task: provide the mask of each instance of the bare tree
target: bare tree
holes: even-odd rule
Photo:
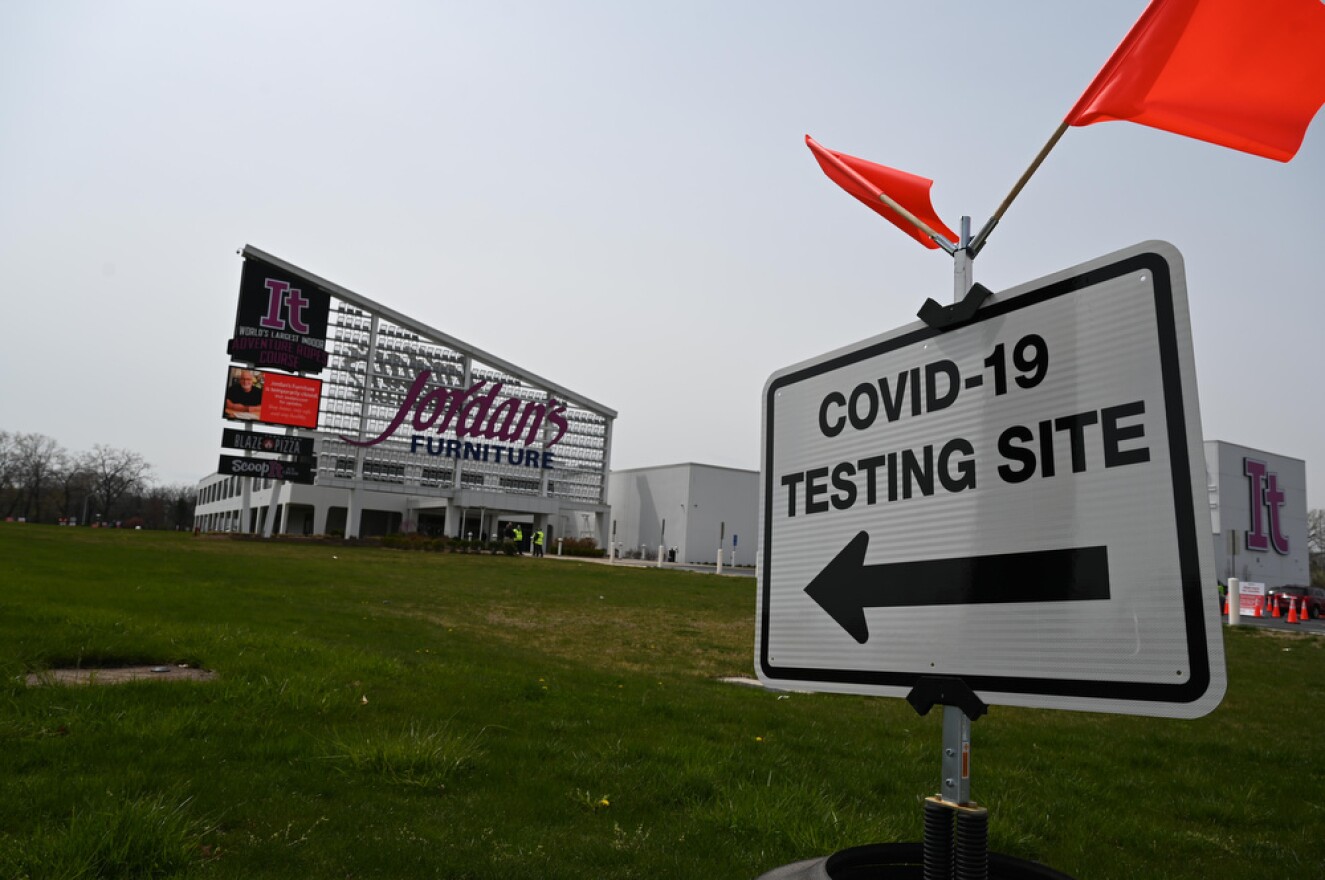
[[[99,443],[80,459],[80,465],[88,474],[90,492],[99,503],[103,517],[110,520],[114,515],[118,504],[125,495],[143,487],[152,468],[140,454],[129,450],[117,449]]]
[[[16,484],[17,462],[17,436],[6,431],[0,431],[0,502],[7,515],[11,515],[17,488]]]
[[[45,494],[59,467],[64,451],[55,439],[36,433],[14,434],[15,480],[18,490],[10,502],[6,515],[15,515],[32,520],[40,519]]]
[[[139,453],[98,444],[84,454],[73,456],[54,439],[40,434],[0,430],[0,518],[18,516],[34,521],[52,521],[57,517],[75,518],[84,525],[94,512],[107,520],[127,520],[131,518],[151,528],[191,529],[197,487],[188,484],[158,485],[150,482],[151,467]]]
[[[195,484],[180,483],[173,486],[165,487],[170,504],[167,516],[167,526],[183,530],[189,530],[193,528],[194,511],[196,503],[197,489]]]
[[[85,524],[91,495],[90,478],[88,472],[84,469],[81,458],[75,458],[62,452],[60,458],[60,463],[54,478],[55,485],[54,494],[57,500],[58,516],[74,519],[80,524]]]

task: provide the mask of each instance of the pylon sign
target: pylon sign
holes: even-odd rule
[[[779,371],[766,384],[763,407],[756,667],[760,680],[774,687],[904,697],[923,676],[961,677],[986,703],[1195,718],[1216,707],[1226,689],[1199,413],[1182,257],[1169,243],[1148,242],[990,297],[971,322],[941,330],[919,322]]]

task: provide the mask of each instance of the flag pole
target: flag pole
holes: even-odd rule
[[[888,207],[931,239],[950,256],[956,252],[956,245],[929,227],[926,223],[886,194],[840,159],[830,151],[813,142],[818,149],[814,150],[816,156],[831,163],[838,170],[867,192],[872,192]]]
[[[1028,167],[1024,172],[990,219],[971,242],[970,247],[973,256],[979,253],[988,237],[1012,203],[1067,130],[1068,124],[1065,120],[1059,126]]]
[[[888,207],[897,213],[928,236],[942,249],[950,255],[955,254],[956,246],[945,237],[931,229],[928,225],[886,194],[881,191],[877,193],[880,200]]]

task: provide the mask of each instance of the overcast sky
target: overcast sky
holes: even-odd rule
[[[925,299],[952,300],[952,260],[922,247],[844,194],[821,173],[803,139],[934,179],[934,207],[954,229],[964,213],[982,226],[1141,12],[1145,0],[952,0],[948,2],[415,2],[8,2],[0,4],[0,277],[5,319],[0,351],[0,430],[47,433],[75,452],[101,442],[142,452],[162,482],[193,482],[216,468],[222,422],[219,415],[244,244],[251,244],[617,410],[612,466],[626,468],[690,461],[758,469],[761,389],[774,370],[910,322]],[[1306,460],[1309,507],[1325,507],[1325,415],[1320,387],[1325,308],[1319,241],[1325,228],[1325,123],[1317,117],[1296,160],[1286,165],[1131,124],[1114,122],[1070,130],[1001,223],[975,265],[975,278],[996,292],[1150,238],[1172,241],[1186,259],[1204,436]]]

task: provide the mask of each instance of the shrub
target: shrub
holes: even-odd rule
[[[598,547],[595,539],[591,537],[561,539],[561,553],[566,556],[600,558],[606,554]]]
[[[381,546],[392,549],[408,550],[419,552],[443,552],[447,550],[451,540],[444,537],[433,537],[416,533],[395,533],[381,537]]]

